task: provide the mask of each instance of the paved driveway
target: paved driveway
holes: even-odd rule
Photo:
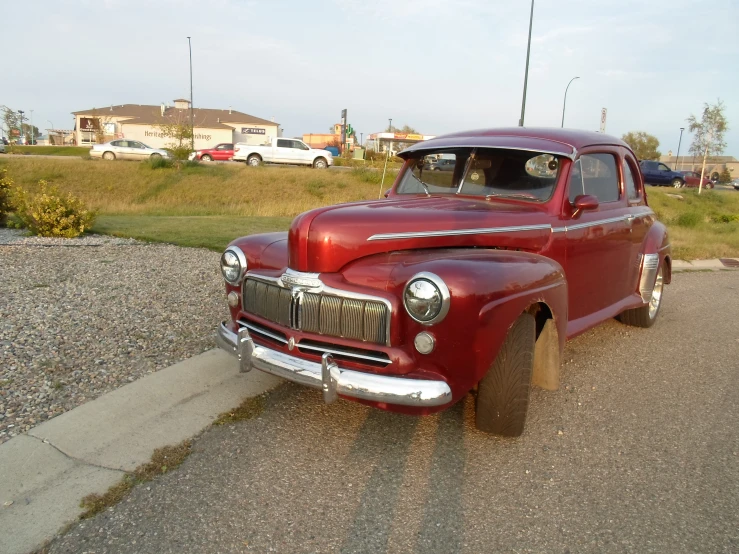
[[[209,431],[196,441],[194,453],[179,469],[137,489],[116,508],[73,527],[66,536],[52,544],[51,552],[290,552],[419,552],[423,553],[544,552],[739,552],[739,369],[739,272],[678,274],[669,288],[659,323],[648,331],[609,322],[568,343],[562,388],[557,392],[534,391],[526,434],[518,440],[503,440],[474,430],[472,397],[438,416],[418,418],[388,414],[344,401],[326,407],[317,392],[289,384],[274,391],[261,418]]]

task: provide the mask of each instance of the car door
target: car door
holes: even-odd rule
[[[145,146],[141,143],[137,141],[133,141],[129,140],[128,143],[129,159],[141,161],[147,157],[147,152]]]
[[[275,148],[274,149],[274,157],[273,161],[280,163],[291,163],[292,153],[292,140],[286,139],[277,139]]]
[[[659,176],[659,183],[663,185],[670,185],[673,179],[672,171],[666,164],[662,163],[657,163],[657,172]]]
[[[134,141],[122,140],[118,142],[115,154],[117,158],[128,160],[136,159],[133,153],[133,149],[130,145]]]
[[[228,161],[233,157],[234,153],[234,145],[231,143],[224,143],[226,144],[219,145],[218,158],[220,160]]]
[[[630,224],[631,254],[631,262],[628,269],[627,281],[632,292],[637,290],[640,271],[640,263],[644,248],[644,242],[655,219],[652,210],[647,206],[643,186],[636,161],[631,152],[625,148],[621,148],[623,190],[627,198],[628,212],[627,219]]]
[[[618,168],[620,163],[617,149],[584,151],[571,169],[564,209],[566,245],[566,270],[569,293],[569,320],[575,329],[588,326],[587,322],[603,317],[629,295],[632,258],[632,246],[630,212],[619,181],[620,172]],[[597,209],[575,213],[574,206],[575,197],[582,194],[595,196],[599,203]]]
[[[297,140],[292,140],[293,151],[292,154],[293,163],[304,164],[311,164],[312,166],[313,161],[312,157],[313,155],[310,149],[311,148],[301,141]]]

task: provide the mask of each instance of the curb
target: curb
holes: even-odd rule
[[[729,258],[724,258],[720,259],[694,260],[691,261],[679,260],[674,260],[672,263],[672,272],[692,271],[704,271],[708,270],[713,271],[739,269],[739,259]]]
[[[240,374],[236,359],[217,348],[151,374],[58,416],[0,445],[0,552],[7,554],[23,554],[40,548],[66,525],[77,520],[82,511],[79,505],[81,499],[91,493],[103,494],[127,472],[148,461],[155,449],[178,443],[197,434],[210,425],[218,415],[238,405],[246,398],[259,395],[279,385],[280,379],[259,371]]]

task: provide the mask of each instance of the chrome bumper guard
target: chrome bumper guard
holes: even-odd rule
[[[241,372],[247,372],[254,368],[306,386],[323,390],[324,402],[331,403],[340,395],[371,401],[399,405],[420,407],[439,406],[449,403],[452,398],[450,387],[443,381],[412,379],[397,377],[383,376],[340,368],[329,353],[323,354],[321,363],[308,361],[255,344],[245,327],[241,327],[237,334],[228,329],[225,323],[221,323],[217,332],[217,345],[238,358]]]

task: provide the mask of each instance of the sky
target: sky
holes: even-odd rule
[[[345,107],[354,130],[365,135],[384,130],[392,117],[393,126],[409,125],[421,133],[436,135],[468,129],[517,125],[520,118],[530,6],[527,0],[373,0],[30,0],[2,3],[4,45],[0,65],[0,105],[33,113],[33,123],[40,128],[73,128],[71,112],[127,103],[156,105],[189,96],[188,35],[192,38],[194,107],[233,109],[279,122],[286,136],[328,132]],[[725,154],[739,157],[739,0],[618,0],[539,0],[535,2],[525,126],[561,126],[564,90],[572,77],[578,76],[568,91],[565,126],[598,131],[602,107],[607,109],[606,133],[619,136],[629,131],[645,131],[658,137],[662,153],[677,152],[680,131],[692,113],[699,117],[705,104],[724,100],[729,127]],[[686,128],[680,152],[686,154],[692,138]]]

